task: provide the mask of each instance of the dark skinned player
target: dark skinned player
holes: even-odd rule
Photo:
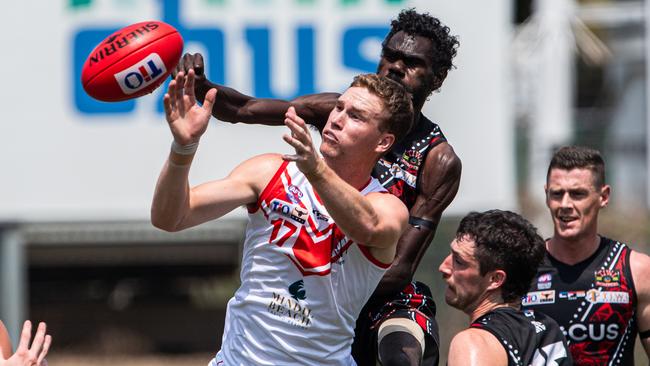
[[[411,10],[403,10],[391,24],[391,29],[382,44],[382,51],[377,73],[399,82],[411,94],[415,115],[413,127],[407,136],[393,147],[376,165],[373,174],[390,192],[401,198],[410,210],[410,224],[398,243],[396,258],[361,313],[357,323],[353,355],[359,365],[376,365],[377,359],[384,365],[437,365],[439,355],[438,329],[435,320],[435,306],[429,288],[420,282],[413,281],[414,274],[424,254],[432,241],[442,214],[452,201],[458,190],[461,172],[461,162],[437,125],[423,115],[421,111],[428,97],[441,87],[449,71],[459,43],[447,27],[434,17]],[[302,96],[290,101],[256,98],[242,94],[234,89],[212,83],[205,76],[202,54],[185,54],[176,71],[194,69],[196,76],[195,92],[201,102],[209,89],[217,87],[219,96],[213,108],[213,116],[223,121],[235,123],[283,125],[285,113],[290,106],[311,125],[322,131],[329,114],[335,106],[339,93],[322,93]]]

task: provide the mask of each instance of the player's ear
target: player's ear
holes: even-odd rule
[[[550,207],[549,201],[550,203],[549,196],[549,190],[548,183],[547,183],[545,184],[544,184],[545,202],[547,207]]]
[[[489,285],[488,286],[488,290],[497,289],[501,287],[502,287],[505,282],[507,276],[504,270],[497,269],[488,274]]]
[[[384,133],[380,136],[376,149],[376,151],[382,154],[386,152],[391,148],[395,141],[395,135],[394,135],[390,133]]]
[[[610,194],[611,192],[611,188],[609,185],[605,184],[601,187],[600,192],[600,207],[603,208],[607,206],[609,199]]]

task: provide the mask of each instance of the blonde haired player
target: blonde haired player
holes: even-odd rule
[[[408,93],[395,81],[373,74],[358,76],[336,102],[323,131],[319,156],[304,120],[290,107],[286,113],[285,123],[291,132],[283,138],[296,152],[291,155],[267,154],[254,157],[240,164],[226,178],[189,188],[189,170],[201,136],[206,130],[216,95],[216,89],[209,90],[202,108],[196,104],[194,92],[194,71],[190,70],[186,76],[181,71],[170,84],[164,100],[165,112],[174,140],[168,159],[160,175],[152,206],[152,221],[155,226],[170,231],[177,231],[215,219],[241,206],[247,206],[249,219],[243,251],[241,285],[228,304],[222,346],[211,365],[354,365],[351,353],[355,322],[363,306],[373,292],[395,255],[397,241],[408,222],[408,209],[398,198],[390,194],[370,175],[375,163],[408,130],[403,121],[412,121],[413,108]]]

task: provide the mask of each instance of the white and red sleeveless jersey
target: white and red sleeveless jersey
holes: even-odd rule
[[[374,259],[367,248],[352,241],[343,234],[334,222],[309,182],[293,163],[284,162],[262,193],[255,207],[249,207],[249,219],[243,251],[241,285],[228,304],[222,347],[213,363],[223,365],[354,365],[351,353],[355,322],[362,308],[389,266]],[[377,180],[372,178],[360,194],[385,191]]]

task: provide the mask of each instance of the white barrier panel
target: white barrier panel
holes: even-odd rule
[[[8,2],[1,13],[4,83],[1,94],[3,118],[0,127],[0,167],[0,221],[133,220],[147,219],[156,178],[172,142],[161,109],[161,92],[123,103],[97,103],[84,94],[79,81],[81,65],[90,50],[113,30],[146,19],[159,19],[175,25],[186,40],[186,49],[205,53],[209,78],[257,96],[287,98],[306,93],[344,90],[355,74],[375,71],[382,41],[390,22],[402,8],[415,7],[440,18],[462,42],[455,64],[440,93],[433,94],[425,110],[426,116],[439,123],[464,163],[461,189],[449,212],[514,207],[513,122],[507,79],[510,32],[510,2],[501,0],[487,2],[423,0],[419,1],[379,0],[112,0],[70,0],[66,1]],[[281,138],[284,128],[225,124],[214,120],[202,141],[190,180],[196,183],[225,176],[238,162],[257,153],[290,151]]]

